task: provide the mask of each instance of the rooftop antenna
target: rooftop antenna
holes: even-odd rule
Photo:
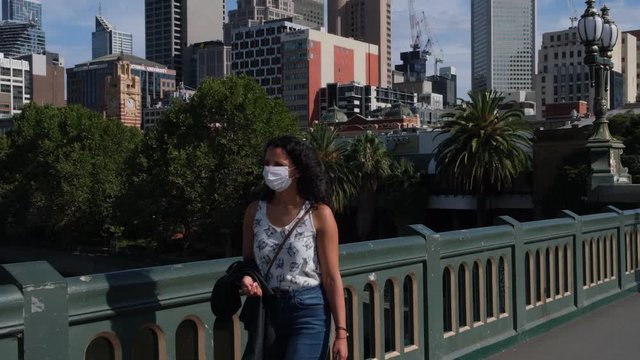
[[[101,0],[99,3],[98,15],[101,16],[102,16],[102,11]]]

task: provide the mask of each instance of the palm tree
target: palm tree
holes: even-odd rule
[[[424,210],[427,202],[427,188],[420,174],[412,162],[404,158],[397,161],[393,161],[390,168],[390,173],[385,179],[381,195],[383,205],[387,212],[388,216],[392,219],[397,230],[406,225],[418,223],[423,221]]]
[[[355,178],[345,162],[345,158],[348,149],[345,143],[336,143],[337,132],[330,127],[320,122],[312,128],[308,135],[308,140],[310,145],[315,148],[327,174],[328,185],[334,210],[339,213],[344,212],[351,199],[355,197],[356,191],[356,185]]]
[[[383,143],[372,132],[366,132],[354,139],[350,146],[348,154],[348,162],[351,168],[355,173],[359,183],[358,202],[357,227],[358,236],[360,240],[366,240],[369,234],[375,210],[375,202],[378,186],[381,182],[390,172],[391,159]]]
[[[443,114],[442,134],[449,135],[435,149],[436,171],[438,181],[457,194],[473,194],[477,196],[479,227],[484,224],[485,201],[487,193],[494,191],[498,192],[510,189],[515,178],[530,167],[530,159],[526,151],[531,145],[531,129],[522,119],[522,111],[512,107],[505,110],[499,109],[505,97],[498,92],[492,91],[468,92],[469,101],[464,101],[451,112]]]

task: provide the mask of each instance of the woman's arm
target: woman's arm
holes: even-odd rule
[[[322,285],[327,297],[336,328],[336,335],[332,349],[333,359],[346,359],[348,354],[347,343],[346,321],[344,295],[343,285],[339,268],[338,231],[336,222],[333,214],[330,208],[325,205],[319,205],[317,209],[312,213],[317,234],[317,249],[320,265]]]
[[[243,221],[242,254],[243,259],[246,260],[254,259],[253,248],[254,233],[253,232],[253,224],[255,217],[257,209],[257,202],[252,202],[246,209],[244,215]]]
[[[253,246],[254,235],[253,230],[253,224],[257,209],[257,202],[252,202],[247,208],[244,215],[243,222],[242,254],[243,260],[250,260],[254,259]],[[261,296],[262,292],[259,283],[249,276],[244,276],[241,282],[241,293],[250,296]]]

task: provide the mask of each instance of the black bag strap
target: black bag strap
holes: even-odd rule
[[[306,215],[310,213],[312,209],[312,208],[311,204],[306,211],[299,217],[295,223],[290,229],[281,243],[276,251],[275,255],[273,256],[265,274],[264,273],[265,278],[267,278],[270,271],[275,262],[276,259],[283,248],[285,244],[292,234],[293,232],[300,223],[306,216]]]

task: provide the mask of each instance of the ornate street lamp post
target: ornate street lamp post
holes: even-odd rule
[[[608,185],[620,183],[631,183],[627,169],[621,166],[620,157],[624,148],[623,144],[612,137],[609,131],[606,115],[608,108],[609,76],[610,71],[613,67],[612,56],[612,51],[618,39],[618,27],[609,17],[609,10],[605,5],[601,10],[601,16],[594,8],[595,0],[586,0],[587,7],[578,24],[578,30],[581,42],[585,47],[585,57],[584,62],[589,68],[590,85],[595,91],[594,101],[592,109],[595,116],[593,135],[589,138],[587,146],[590,151],[591,169],[590,190],[594,189],[600,185]]]

